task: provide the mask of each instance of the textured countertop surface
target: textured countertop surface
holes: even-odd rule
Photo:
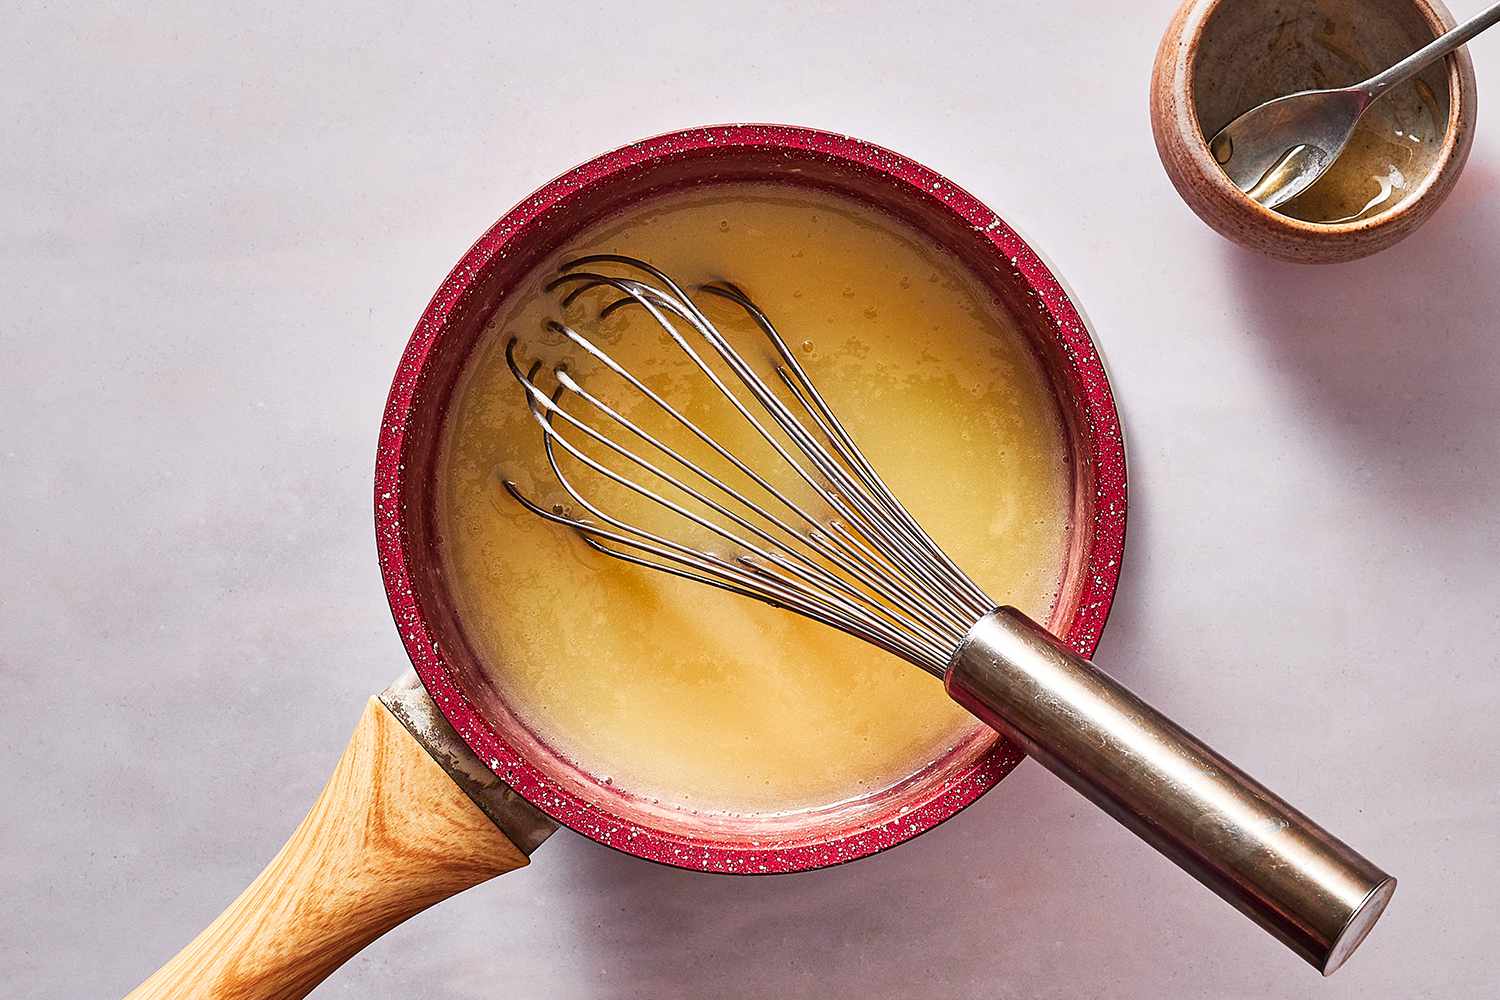
[[[373,556],[370,485],[378,417],[404,339],[439,279],[484,227],[545,179],[602,150],[673,127],[732,120],[785,121],[847,132],[891,146],[946,174],[989,203],[1049,256],[1080,297],[1111,365],[1129,441],[1132,509],[1124,573],[1099,660],[1402,879],[1393,907],[1349,966],[1327,983],[1031,762],[964,814],[906,846],[841,869],[753,880],[687,874],[632,860],[564,831],[541,848],[532,866],[422,913],[356,957],[314,994],[326,998],[942,996],[1001,998],[1460,998],[1492,996],[1500,888],[1500,674],[1500,197],[1500,33],[1474,43],[1482,110],[1471,163],[1448,204],[1412,239],[1373,260],[1319,270],[1270,263],[1221,241],[1182,206],[1159,167],[1148,127],[1146,79],[1172,5],[1058,1],[977,5],[478,5],[441,11],[363,5],[7,4],[0,43],[0,421],[0,672],[8,698],[0,775],[0,956],[9,994],[44,1000],[120,996],[176,951],[258,872],[317,795],[362,707],[404,664]]]

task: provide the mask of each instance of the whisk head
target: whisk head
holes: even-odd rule
[[[765,313],[737,286],[723,281],[697,286],[696,293],[726,300],[743,309],[768,342],[779,391],[713,323],[682,285],[644,260],[598,253],[569,261],[545,288],[562,292],[565,309],[593,288],[614,291],[595,319],[628,307],[643,310],[693,369],[763,444],[765,458],[751,459],[611,355],[601,342],[560,321],[547,321],[547,330],[564,339],[597,374],[586,387],[565,362],[551,366],[551,390],[544,387],[540,360],[522,368],[515,336],[506,343],[506,360],[539,427],[550,472],[574,504],[549,506],[526,496],[514,481],[504,480],[507,492],[533,514],[572,529],[596,552],[793,611],[874,644],[940,677],[971,626],[998,606],[927,535],[877,474]],[[593,484],[608,481],[665,512],[673,528],[659,529],[593,500],[564,466],[582,470]],[[644,405],[653,422],[631,417]],[[714,540],[712,547],[694,543],[692,536]]]

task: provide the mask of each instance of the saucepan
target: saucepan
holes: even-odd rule
[[[1120,569],[1126,517],[1126,472],[1120,424],[1105,369],[1081,314],[1051,269],[1015,231],[978,200],[932,170],[890,151],[849,137],[798,128],[738,124],[676,132],[610,152],[564,174],[523,200],[484,234],[449,273],[419,320],[399,363],[380,428],[375,478],[376,546],[392,613],[417,678],[371,700],[323,793],[287,844],[238,900],[132,996],[296,997],[304,995],[368,942],[426,906],[521,865],[557,825],[639,858],[703,872],[745,874],[796,872],[851,861],[913,838],[963,809],[1003,779],[1024,756],[1015,746],[983,726],[905,783],[830,808],[797,814],[706,817],[667,809],[580,771],[527,730],[481,670],[446,587],[435,544],[434,471],[444,414],[460,371],[489,319],[529,272],[592,222],[662,191],[748,180],[831,189],[896,215],[957,256],[1007,306],[1047,372],[1064,423],[1072,473],[1069,534],[1059,593],[1046,627],[1081,656],[1092,656],[1108,615]]]

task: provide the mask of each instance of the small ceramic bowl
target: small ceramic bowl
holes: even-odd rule
[[[1151,89],[1151,122],[1160,158],[1175,187],[1194,212],[1221,235],[1269,256],[1295,262],[1322,263],[1352,260],[1393,246],[1428,219],[1453,189],[1472,145],[1476,94],[1472,62],[1465,48],[1428,68],[1412,83],[1436,120],[1447,122],[1441,141],[1427,163],[1410,170],[1402,193],[1383,209],[1348,222],[1310,222],[1261,207],[1236,188],[1211,156],[1207,140],[1237,115],[1266,100],[1296,91],[1352,84],[1378,72],[1454,25],[1453,17],[1438,0],[1184,0],[1161,42],[1154,66]]]

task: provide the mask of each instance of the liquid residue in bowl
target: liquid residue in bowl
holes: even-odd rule
[[[1310,223],[1339,224],[1365,219],[1395,207],[1432,169],[1441,153],[1443,125],[1434,95],[1423,80],[1415,79],[1396,88],[1369,107],[1361,119],[1345,149],[1318,181],[1277,209],[1281,213]]]
[[[1265,102],[1294,93],[1352,86],[1393,64],[1434,38],[1434,31],[1414,6],[1357,4],[1349,0],[1280,0],[1272,6],[1220,3],[1204,27],[1194,65],[1193,106],[1206,142],[1237,116]],[[1413,197],[1440,165],[1451,105],[1446,65],[1438,62],[1391,90],[1367,108],[1343,153],[1313,185],[1275,210],[1282,215],[1315,224],[1334,225],[1366,220],[1388,213]],[[1223,163],[1224,151],[1210,148],[1210,155]]]
[[[559,307],[539,289],[547,273],[533,274],[494,318],[455,389],[439,458],[438,546],[468,640],[494,687],[522,723],[562,758],[622,793],[698,813],[763,814],[818,809],[875,793],[925,769],[979,726],[924,672],[845,635],[782,611],[598,556],[568,532],[530,516],[501,491],[498,470],[549,504],[567,502],[546,467],[539,435],[504,359],[504,343],[515,334],[527,359],[562,360],[585,385],[599,375],[541,326]],[[840,196],[784,186],[724,184],[658,197],[585,231],[569,250],[626,252],[649,259],[686,283],[731,278],[765,309],[882,476],[935,539],[991,594],[1045,621],[1056,599],[1066,556],[1071,481],[1060,415],[1040,363],[1008,314],[960,263],[905,224]],[[652,322],[632,308],[595,320],[600,298],[571,306],[567,317],[732,449],[752,448],[752,435]],[[754,359],[765,358],[764,341],[735,306],[705,299],[704,309]],[[616,513],[651,521],[651,506],[618,490],[594,493]],[[597,488],[575,463],[567,472],[589,491]],[[649,403],[624,414],[648,421]]]

